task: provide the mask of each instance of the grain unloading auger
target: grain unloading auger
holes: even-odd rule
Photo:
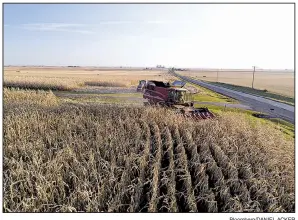
[[[149,101],[144,104],[149,105],[168,107],[173,109],[179,114],[181,114],[187,117],[191,117],[197,119],[206,119],[215,117],[213,113],[208,110],[208,108],[195,108],[191,93],[187,89],[181,88],[187,83],[180,81],[176,81],[171,84],[170,83],[166,83],[159,81],[153,81],[141,80],[137,88],[137,92],[143,92],[143,98]]]

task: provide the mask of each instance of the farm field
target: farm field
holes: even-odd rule
[[[148,107],[143,107],[141,94],[134,91],[140,79],[172,80],[176,79],[160,70],[92,70],[84,68],[23,68],[9,67],[4,69],[4,121],[3,172],[4,212],[295,212],[294,177],[294,140],[286,124],[252,117],[248,111],[231,110],[217,106],[212,109],[218,116],[213,120],[193,121],[175,114],[168,109]],[[199,87],[194,87],[199,91],[196,95],[197,101],[211,101],[233,103],[234,101]]]
[[[136,70],[120,70],[92,68],[78,68],[56,67],[49,68],[39,67],[4,67],[4,86],[8,86],[25,88],[40,89],[63,90],[71,90],[78,89],[85,86],[94,87],[127,87],[136,86],[139,80],[149,78],[159,80],[166,80],[163,73],[167,70],[144,70],[140,69]]]
[[[291,98],[295,97],[294,96],[294,72],[261,72],[256,71],[255,75],[254,88],[261,90],[265,90],[265,89],[274,94],[277,94]],[[234,71],[219,71],[218,78],[218,82],[224,84],[230,84],[238,86],[247,87],[251,88],[252,84],[252,71],[238,71],[240,72]],[[187,76],[194,77],[194,78],[211,82],[217,82],[217,70],[209,71],[180,71],[177,73]]]
[[[143,103],[142,95],[140,93],[136,93],[136,87],[138,84],[139,80],[147,79],[163,81],[172,81],[177,80],[173,76],[167,73],[167,70],[163,70],[121,69],[116,70],[112,69],[86,68],[46,67],[6,67],[4,70],[4,87],[16,87],[24,89],[39,89],[52,90],[58,96],[69,101],[85,101],[106,103],[123,102],[130,102]],[[196,85],[187,84],[186,87],[195,93],[194,97],[194,101],[211,102],[217,102],[236,103],[236,101],[224,96],[220,95],[209,90]]]

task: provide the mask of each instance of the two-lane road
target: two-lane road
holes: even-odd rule
[[[262,97],[233,90],[210,84],[202,81],[193,79],[189,77],[183,76],[174,72],[173,75],[184,80],[185,81],[193,83],[221,94],[235,99],[245,104],[250,106],[254,110],[260,112],[266,113],[275,117],[283,119],[294,124],[295,120],[295,107],[293,106],[282,103],[268,99]]]

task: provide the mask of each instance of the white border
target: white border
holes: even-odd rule
[[[179,219],[183,218],[192,219],[206,219],[210,220],[217,219],[222,219],[236,220],[240,219],[247,220],[250,218],[255,218],[255,220],[261,220],[261,218],[268,218],[265,220],[277,220],[282,217],[284,218],[290,218],[286,220],[293,220],[296,215],[296,213],[286,213],[284,214],[280,213],[276,214],[270,213],[269,214],[263,213],[214,213],[216,214],[208,213],[191,213],[187,214],[179,213],[157,214],[153,213],[135,213],[131,214],[109,213],[76,213],[78,214],[70,213],[55,213],[51,214],[45,213],[38,213],[34,214],[28,213],[2,213],[2,207],[1,207],[1,215],[0,219],[23,220],[34,220],[47,219],[51,220],[55,219],[73,219],[71,220],[80,219],[92,219],[99,218],[110,219],[117,218],[133,220],[146,220],[170,218],[171,219]],[[129,1],[121,0],[99,1],[89,0],[85,1],[85,2],[78,0],[50,1],[38,1],[34,0],[28,1],[18,0],[20,1],[5,1],[5,3],[24,3],[28,2],[33,3],[84,3],[86,2],[91,3],[128,3],[126,2],[132,3],[136,2],[137,3],[181,3],[184,1],[174,0],[169,1],[165,0],[161,1],[155,0],[148,1],[140,0],[127,0]],[[232,0],[228,1],[220,0],[216,0],[216,3],[227,3],[225,2],[234,3],[241,3],[248,2],[255,3],[258,1],[245,0],[247,1],[238,1]],[[208,1],[203,1],[187,0],[186,3],[208,3]],[[266,2],[270,3],[277,2],[294,2],[292,1],[288,1],[264,0],[260,2]],[[2,206],[2,171],[0,177],[1,181],[0,186],[1,202],[1,206]],[[3,119],[1,116],[1,127],[0,125],[1,133],[0,138],[2,144],[2,139],[3,135],[2,130],[3,123]],[[0,163],[2,166],[2,147],[0,153]],[[1,15],[0,13],[2,27],[3,26],[2,19],[2,6],[1,9]],[[1,91],[1,102],[3,105],[2,99],[2,88]],[[295,97],[297,97],[297,89],[295,92]],[[295,146],[297,146],[297,142],[295,138]],[[1,40],[2,38],[2,29],[1,27]],[[1,89],[2,87],[2,76],[1,78]],[[297,86],[297,80],[295,77],[295,82]],[[2,115],[3,106],[0,111]],[[3,66],[2,59],[1,60],[1,66]],[[294,116],[297,117],[297,111]],[[295,177],[297,177],[297,168]],[[296,183],[296,190],[297,188],[297,180]],[[1,52],[2,50],[2,43],[1,45]],[[296,196],[296,202],[297,200],[297,194]],[[296,167],[297,160],[295,165]],[[297,211],[297,204],[296,209]]]
[[[79,0],[40,0],[42,1],[35,0],[31,0],[27,1],[23,0],[8,0],[4,1],[0,1],[3,3],[150,3],[187,3],[204,3],[208,4],[225,3],[292,3],[297,1],[277,0],[260,0],[262,1],[254,0],[237,0],[226,0],[228,1],[222,0],[217,0],[213,1],[203,0],[199,1],[195,0],[185,0],[187,1],[179,0],[85,0],[87,1]]]

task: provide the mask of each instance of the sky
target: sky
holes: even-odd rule
[[[167,67],[198,68],[250,68],[254,67],[266,69],[294,69],[294,4],[289,4],[4,4],[4,65],[54,65],[65,66],[69,65],[86,66],[114,66],[153,67],[159,64]]]

